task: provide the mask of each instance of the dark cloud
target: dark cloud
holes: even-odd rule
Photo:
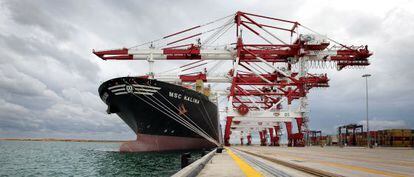
[[[0,50],[3,55],[0,60],[0,136],[27,135],[39,133],[45,136],[51,136],[74,133],[85,134],[91,133],[99,137],[99,132],[106,134],[110,132],[129,135],[129,129],[115,116],[109,116],[104,112],[105,107],[97,95],[97,88],[99,84],[99,66],[90,59],[90,48],[82,49],[82,43],[75,42],[76,39],[82,39],[81,35],[77,35],[83,31],[78,28],[76,23],[69,23],[60,12],[64,12],[65,8],[75,7],[70,4],[56,4],[52,2],[42,1],[37,2],[29,1],[10,1],[1,3],[1,7],[6,9],[0,14],[5,25],[0,36]]]
[[[16,23],[40,28],[45,31],[47,31],[51,34],[58,38],[64,39],[68,39],[75,31],[72,26],[57,18],[53,17],[60,12],[58,11],[61,7],[65,7],[64,4],[55,4],[56,6],[46,5],[50,3],[30,1],[7,1],[5,4],[11,12],[10,15],[11,17]]]
[[[96,75],[97,77],[98,66],[94,64],[83,56],[81,56],[68,49],[61,49],[55,45],[59,44],[61,39],[56,39],[52,41],[43,41],[33,37],[19,37],[15,35],[11,35],[7,36],[3,35],[0,35],[0,41],[3,45],[3,49],[6,51],[18,53],[22,58],[19,58],[20,62],[33,62],[44,64],[41,62],[48,62],[48,60],[53,60],[69,70],[70,72],[78,74],[84,76],[88,79],[95,81],[97,80]],[[10,58],[3,58],[0,60],[10,61]],[[35,68],[38,70],[39,68]]]

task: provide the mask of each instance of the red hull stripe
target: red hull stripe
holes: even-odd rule
[[[201,138],[180,137],[168,136],[151,135],[141,134],[137,134],[137,140],[124,143],[121,145],[120,150],[122,152],[153,152],[162,151],[183,150],[196,149],[211,148],[215,146],[215,145],[205,139]]]

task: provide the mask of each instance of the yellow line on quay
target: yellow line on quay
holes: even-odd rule
[[[263,175],[252,167],[247,163],[236,155],[228,148],[226,148],[226,151],[230,156],[236,163],[242,171],[247,177],[262,177]]]

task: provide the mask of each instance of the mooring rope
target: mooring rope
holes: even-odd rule
[[[159,103],[150,98],[146,95],[144,95],[147,99],[151,101],[159,107],[157,107],[147,101],[136,94],[132,92],[131,94],[138,98],[157,110],[161,112],[190,130],[218,146],[220,145],[215,139],[210,136],[202,129],[189,118],[184,114],[193,124],[187,121],[182,117],[172,110],[167,106],[153,96],[152,97],[156,99]],[[125,81],[124,81],[126,85],[131,85],[131,84]],[[178,110],[168,99],[167,101],[171,104]],[[164,99],[166,98],[162,96]],[[196,125],[197,127],[193,126]],[[161,102],[162,106],[160,104]]]

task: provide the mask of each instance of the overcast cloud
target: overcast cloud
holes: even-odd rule
[[[371,59],[372,65],[365,70],[316,70],[315,72],[328,72],[331,88],[312,90],[310,95],[311,121],[310,125],[312,129],[320,129],[327,133],[334,133],[336,126],[348,123],[365,123],[365,82],[360,76],[367,72],[373,75],[370,79],[370,116],[374,129],[389,128],[414,128],[414,91],[413,86],[414,66],[414,1],[334,1],[330,0],[302,1],[298,0],[282,2],[270,1],[120,1],[83,1],[79,0],[65,1],[0,0],[0,137],[57,137],[107,139],[133,139],[135,134],[115,115],[107,115],[105,105],[98,97],[97,90],[101,82],[119,76],[145,74],[148,65],[144,62],[103,62],[91,53],[92,49],[117,48],[136,44],[158,38],[163,35],[233,13],[239,10],[298,21],[345,44],[368,44],[374,55]],[[157,67],[169,67],[165,64]]]

